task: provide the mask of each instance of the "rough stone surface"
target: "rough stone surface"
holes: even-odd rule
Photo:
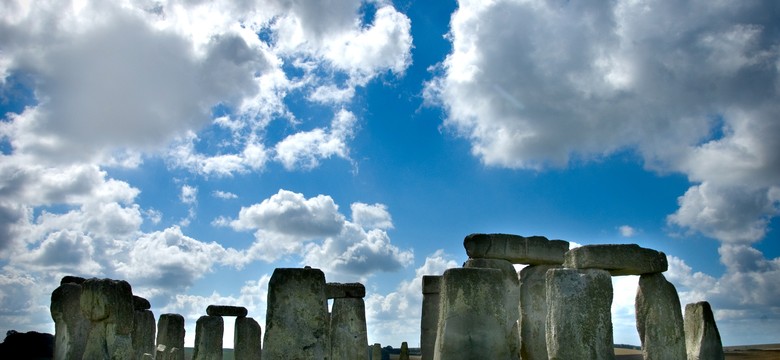
[[[260,325],[252,317],[240,317],[235,319],[234,334],[234,359],[239,360],[257,360],[261,359],[261,341],[262,337]]]
[[[79,359],[83,358],[85,344],[91,327],[91,322],[82,314],[80,298],[81,297],[82,287],[75,283],[65,282],[52,292],[50,310],[52,318],[55,323],[55,332],[54,359],[58,360],[73,359]]]
[[[133,296],[133,306],[135,310],[147,310],[151,309],[151,305],[149,301],[147,299],[134,295]]]
[[[237,306],[219,305],[209,305],[206,310],[207,315],[212,316],[227,316],[242,317],[246,317],[249,311],[244,307]]]
[[[560,359],[614,359],[613,334],[610,309],[613,296],[611,277],[608,271],[595,269],[551,269],[546,272],[546,294],[548,311],[546,321],[546,337],[548,356],[549,360]]]
[[[518,322],[519,317],[520,288],[518,275],[513,265],[509,261],[501,259],[489,259],[481,258],[479,259],[468,259],[463,266],[465,268],[487,268],[501,270],[504,276],[504,283],[503,292],[495,294],[496,297],[501,296],[504,300],[504,306],[506,310],[506,328],[510,330],[508,341],[510,348],[510,355],[512,359],[520,359],[520,335]]]
[[[375,343],[372,347],[371,356],[371,360],[381,360],[382,358],[382,351],[381,344],[377,343]]]
[[[365,307],[363,298],[336,298],[333,302],[331,311],[330,322],[331,359],[356,360],[365,360],[366,356],[366,347],[368,346]]]
[[[491,258],[507,260],[515,264],[527,264],[531,265],[548,264],[561,264],[564,260],[564,255],[569,248],[569,243],[561,240],[549,240],[542,236],[523,237],[518,235],[502,234],[470,234],[464,240],[464,244],[467,254],[470,258]]]
[[[521,356],[523,360],[548,360],[546,340],[546,325],[547,305],[546,288],[545,284],[546,280],[546,272],[551,269],[560,268],[560,265],[534,265],[523,268],[520,272],[520,325],[522,342],[521,345]]]
[[[644,360],[682,360],[686,359],[685,337],[683,326],[683,319],[678,295],[674,285],[667,281],[663,274],[647,274],[640,277],[635,303],[636,323],[642,347]]]
[[[422,279],[422,288],[423,296],[421,316],[421,337],[420,341],[421,347],[421,360],[430,360],[434,358],[436,336],[438,325],[440,294],[440,284],[441,276],[425,275]]]
[[[365,286],[360,283],[326,283],[326,296],[328,299],[345,298],[364,298],[366,294]]]
[[[323,359],[328,357],[330,343],[328,338],[329,320],[325,290],[326,284],[324,273],[320,269],[304,268],[276,268],[269,282],[266,318],[266,327],[263,344],[262,358],[266,360],[283,359]]]
[[[484,268],[457,268],[446,270],[441,281],[440,306],[439,319],[434,360],[483,359],[514,359],[511,353],[511,347],[508,341],[511,329],[507,329],[507,312],[504,301],[496,301],[496,297],[504,293],[505,275],[500,270]]]
[[[407,342],[402,342],[402,344],[400,350],[399,360],[410,360],[409,354],[409,350]]]
[[[132,290],[130,284],[125,281],[108,279],[94,279],[88,279],[82,283],[82,291],[80,300],[81,312],[92,322],[85,348],[83,358],[88,359],[108,358],[115,359],[132,359],[135,354],[133,350],[132,338],[134,311]]]
[[[564,267],[579,269],[594,268],[608,270],[612,276],[631,275],[639,275],[665,272],[669,266],[665,254],[651,249],[643,248],[635,244],[610,245],[588,245],[572,249],[565,254]]]
[[[151,310],[135,310],[134,315],[134,320],[132,336],[132,344],[135,351],[134,359],[137,359],[141,357],[146,353],[154,353],[155,347],[155,333],[156,327],[154,315]]]
[[[184,360],[184,342],[185,334],[184,319],[182,315],[169,313],[160,315],[158,322],[156,346],[156,360]]]
[[[206,315],[199,318],[196,323],[196,330],[193,356],[192,360],[222,360],[223,354],[222,346],[223,342],[224,322],[221,316],[212,316]]]
[[[715,321],[712,310],[708,302],[704,301],[701,302],[686,304],[685,310],[684,327],[688,360],[720,360],[724,359],[724,354],[721,339]]]

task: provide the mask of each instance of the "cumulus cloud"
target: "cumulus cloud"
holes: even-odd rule
[[[628,225],[623,225],[617,228],[621,236],[629,238],[634,236],[635,235],[636,235],[637,230],[632,227]]]
[[[276,158],[285,168],[290,169],[300,168],[307,169],[313,168],[319,165],[319,160],[336,156],[348,159],[348,152],[347,141],[353,136],[356,119],[352,113],[343,109],[337,113],[328,129],[317,128],[311,131],[299,132],[285,138],[275,145]]]

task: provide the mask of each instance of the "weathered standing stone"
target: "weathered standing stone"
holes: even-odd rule
[[[237,306],[219,305],[209,305],[206,310],[207,315],[212,316],[227,316],[242,317],[246,317],[249,311],[244,307]]]
[[[132,338],[132,343],[135,353],[134,359],[137,359],[141,357],[146,353],[153,354],[155,349],[155,333],[156,327],[154,315],[151,310],[135,310],[134,314]]]
[[[195,341],[193,355],[193,360],[222,360],[223,351],[222,348],[224,327],[224,323],[221,316],[212,316],[206,315],[199,318],[196,323],[196,328]]]
[[[181,314],[160,314],[158,324],[156,345],[156,360],[184,360],[184,342],[185,334],[184,319]]]
[[[321,270],[309,268],[276,268],[269,282],[266,318],[266,327],[263,344],[262,358],[266,360],[287,359],[323,359],[328,357],[329,349],[329,340],[327,335],[329,328],[327,301],[325,293],[325,276]]]
[[[521,358],[524,360],[548,360],[546,338],[546,327],[547,305],[546,288],[545,284],[546,280],[546,272],[551,269],[561,267],[558,265],[534,265],[523,268],[520,272],[520,325],[522,342],[521,345]]]
[[[508,339],[511,332],[506,327],[507,312],[504,301],[496,301],[497,296],[504,293],[505,276],[500,270],[484,268],[453,268],[445,271],[441,280],[440,309],[434,360],[483,359],[514,359]]]
[[[326,283],[326,296],[328,299],[345,298],[364,298],[366,294],[365,286],[360,283]]]
[[[580,359],[614,359],[613,337],[610,308],[613,296],[611,277],[607,271],[595,269],[551,269],[546,272],[546,290],[547,306],[546,337],[548,356],[549,360]]]
[[[588,245],[572,249],[565,254],[564,267],[580,269],[592,268],[608,270],[612,276],[631,275],[638,275],[665,272],[668,267],[666,255],[662,252],[641,247],[635,244],[623,244],[615,245],[609,244],[607,245]]]
[[[61,285],[52,292],[50,309],[52,318],[55,323],[55,333],[54,356],[54,360],[82,359],[86,342],[91,326],[91,322],[82,314],[80,302],[82,287],[76,283],[66,282],[64,277]]]
[[[642,275],[639,280],[639,284],[635,302],[635,308],[637,328],[642,345],[643,356],[645,360],[682,360],[686,359],[685,336],[683,329],[683,321],[678,294],[673,284],[666,280],[662,273]]]
[[[436,335],[438,324],[439,307],[440,295],[440,284],[441,276],[428,275],[424,275],[422,279],[422,289],[423,297],[421,319],[421,360],[430,360],[434,358]]]
[[[235,319],[234,334],[234,359],[239,360],[257,360],[261,359],[261,340],[262,338],[260,325],[251,317],[240,317]]]
[[[532,265],[545,264],[561,264],[564,260],[564,254],[569,248],[569,243],[562,240],[549,240],[542,236],[523,237],[518,235],[502,234],[470,234],[464,240],[464,244],[467,254],[470,258],[491,258],[507,260],[515,264],[528,264]]]
[[[684,327],[688,360],[721,360],[725,357],[719,332],[717,328],[712,310],[708,302],[703,301],[701,302],[687,304],[685,308]]]
[[[366,347],[368,346],[365,307],[363,298],[337,298],[333,301],[330,319],[331,359],[356,360],[366,360]]]
[[[376,343],[372,346],[371,359],[372,360],[381,360],[382,358],[382,351],[381,344],[377,343]]]
[[[481,258],[479,259],[468,259],[463,266],[465,268],[487,268],[501,270],[504,276],[504,280],[503,293],[497,293],[493,295],[499,297],[503,297],[507,316],[505,325],[508,332],[508,343],[510,347],[510,355],[512,359],[520,359],[520,332],[518,323],[519,317],[520,287],[518,275],[513,265],[509,261],[501,259],[489,259]]]
[[[399,360],[410,360],[409,354],[409,350],[407,342],[402,342],[402,344],[400,350]]]
[[[132,337],[134,310],[132,290],[130,284],[125,281],[108,279],[92,279],[85,280],[82,286],[82,292],[80,302],[82,314],[93,322],[88,336],[83,358],[88,359],[132,359],[135,354],[132,345]]]

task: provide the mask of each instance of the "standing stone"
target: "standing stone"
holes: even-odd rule
[[[81,359],[83,356],[86,343],[91,326],[91,322],[82,314],[80,302],[82,288],[80,284],[69,282],[65,282],[66,276],[63,280],[62,284],[52,292],[50,312],[55,325],[54,360]]]
[[[222,317],[205,315],[200,317],[196,323],[196,330],[193,356],[193,360],[222,360],[223,351],[222,346],[223,341],[224,323]]]
[[[82,286],[82,292],[80,300],[81,310],[85,317],[91,321],[92,325],[88,336],[83,359],[132,359],[135,355],[132,344],[132,336],[134,311],[132,290],[130,284],[125,281],[106,279],[93,279],[85,280]]]
[[[494,296],[502,296],[504,300],[504,306],[506,310],[506,322],[505,327],[508,332],[508,341],[510,348],[511,359],[520,359],[520,332],[518,323],[519,317],[520,287],[518,275],[513,265],[509,261],[500,259],[468,259],[463,266],[465,268],[485,268],[496,269],[502,271],[504,278],[503,293],[494,294]]]
[[[625,244],[611,245],[587,245],[569,250],[565,256],[564,267],[580,269],[592,268],[608,270],[612,276],[631,275],[638,275],[665,272],[668,268],[668,262],[665,254],[651,249],[643,248],[635,244]]]
[[[549,360],[580,359],[614,359],[613,335],[610,311],[613,293],[610,273],[604,270],[592,269],[579,270],[573,269],[551,269],[546,272],[546,288],[547,306],[546,337],[548,356]]]
[[[185,334],[184,319],[181,314],[160,314],[158,323],[156,347],[156,360],[184,360],[184,342]]]
[[[659,273],[642,275],[639,280],[639,284],[635,302],[635,308],[637,328],[642,345],[643,356],[645,360],[686,360],[685,336],[683,328],[683,321],[678,294],[673,284],[667,281],[663,275]]]
[[[547,313],[546,272],[551,269],[561,267],[557,265],[533,265],[523,268],[520,272],[520,325],[522,342],[521,345],[521,358],[524,360],[548,360],[546,338],[546,319]]]
[[[516,235],[504,234],[470,234],[464,240],[464,244],[467,254],[470,258],[490,258],[507,260],[515,264],[527,264],[531,265],[546,264],[561,264],[564,260],[564,255],[569,248],[569,243],[562,240],[549,240],[542,236],[525,237]]]
[[[234,358],[237,360],[261,360],[261,327],[252,317],[239,317],[235,319],[234,334]]]
[[[266,327],[263,344],[262,358],[266,360],[287,359],[326,359],[329,354],[329,344],[328,333],[329,327],[327,303],[325,292],[325,276],[321,270],[309,268],[276,268],[269,282],[266,318]]]
[[[506,327],[507,312],[504,301],[496,301],[504,292],[505,276],[500,270],[484,268],[453,268],[445,271],[441,280],[440,307],[439,319],[434,360],[480,359],[514,359],[508,339],[510,332]]]
[[[377,343],[376,343],[372,346],[371,359],[372,360],[381,360],[382,358],[382,351],[381,344]]]
[[[440,284],[441,276],[424,275],[422,279],[422,291],[423,295],[421,319],[421,360],[430,360],[434,358],[436,335],[438,327],[438,322],[440,295]]]
[[[249,311],[244,307],[237,306],[219,305],[209,305],[206,310],[208,316],[225,316],[246,317]]]
[[[402,344],[400,350],[399,360],[410,360],[409,354],[409,350],[407,342],[402,342]]]
[[[368,346],[365,307],[363,298],[337,298],[333,300],[330,322],[331,352],[331,359],[358,360],[366,360],[366,347]]]
[[[712,310],[708,302],[704,301],[701,302],[686,304],[685,310],[684,327],[688,360],[721,360],[725,357],[720,336],[716,324]]]
[[[132,343],[135,354],[134,359],[139,359],[146,353],[153,354],[155,350],[155,333],[156,327],[154,315],[151,310],[135,310],[132,336]]]

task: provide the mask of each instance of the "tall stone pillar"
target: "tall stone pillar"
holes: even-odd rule
[[[687,304],[685,308],[684,328],[686,341],[687,355],[687,360],[723,360],[725,356],[723,350],[721,339],[716,324],[712,310],[708,302],[704,301],[700,302]]]
[[[262,338],[260,325],[252,317],[237,317],[235,321],[234,332],[234,358],[237,360],[261,360],[261,340]]]
[[[222,316],[214,316],[206,315],[200,317],[196,323],[196,330],[193,356],[193,360],[222,360],[223,351],[222,347],[224,327],[224,322]]]
[[[54,360],[78,359],[82,359],[86,342],[91,326],[91,322],[84,315],[81,311],[80,301],[82,289],[81,284],[85,280],[82,278],[76,278],[67,276],[62,279],[60,286],[52,292],[50,310],[52,318],[55,323]]]
[[[546,293],[548,310],[546,325],[546,340],[549,359],[614,359],[613,336],[611,318],[611,306],[613,293],[610,273],[604,270],[594,269],[551,269],[546,272]]]
[[[371,359],[372,360],[382,360],[382,351],[381,344],[377,343],[376,343],[372,346]]]
[[[86,343],[83,359],[132,359],[134,355],[132,343],[132,337],[134,310],[132,290],[130,284],[125,281],[108,279],[93,279],[84,280],[80,301],[81,310],[85,317],[91,321],[91,327]]]
[[[139,359],[145,354],[154,354],[155,348],[155,333],[156,327],[154,315],[150,309],[151,305],[148,300],[137,296],[133,296],[134,316],[133,322],[132,341],[134,352],[134,359]]]
[[[329,340],[327,335],[329,330],[327,303],[325,289],[326,285],[324,273],[320,269],[304,268],[276,268],[269,282],[266,318],[266,327],[263,345],[262,356],[265,360],[288,359],[323,359],[328,358]]]
[[[178,314],[168,314],[160,314],[157,326],[156,353],[155,360],[184,360],[184,354],[185,322],[183,316]]]
[[[546,281],[546,273],[548,270],[561,267],[558,265],[534,265],[523,268],[520,272],[520,325],[522,342],[521,347],[521,358],[524,360],[547,360],[548,358],[546,339],[546,318],[548,310],[547,305],[547,299],[545,283]]]
[[[399,360],[410,360],[408,344],[407,342],[402,342],[401,348],[400,349]]]
[[[440,284],[441,276],[424,275],[422,279],[422,290],[423,296],[421,320],[421,360],[433,360],[435,349],[436,334],[438,326],[439,307],[440,297]]]
[[[508,339],[510,333],[506,328],[507,313],[504,301],[496,301],[503,298],[505,277],[500,270],[484,268],[456,268],[445,271],[441,280],[440,309],[434,360],[485,359],[513,359]]]
[[[366,347],[368,347],[365,308],[364,300],[361,298],[335,298],[333,302],[330,322],[331,349],[331,359],[356,360],[366,360]]]
[[[683,328],[683,321],[678,294],[674,285],[667,281],[661,273],[642,275],[640,278],[635,303],[636,322],[637,328],[642,345],[643,356],[645,360],[686,360],[685,336]]]

